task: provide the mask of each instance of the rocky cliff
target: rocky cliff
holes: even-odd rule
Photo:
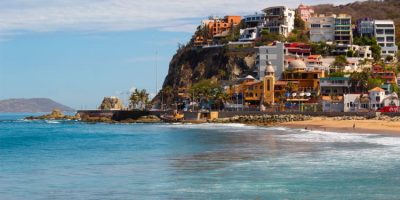
[[[163,85],[163,89],[169,87],[172,92],[168,95],[164,95],[164,102],[168,103],[172,103],[172,98],[177,95],[178,91],[184,88],[189,88],[192,84],[205,79],[212,79],[220,81],[228,80],[250,74],[250,75],[254,75],[255,63],[255,59],[254,48],[236,48],[230,49],[226,47],[206,48],[200,48],[192,47],[188,46],[179,49],[172,59],[169,66],[169,70]],[[160,92],[154,101],[159,103],[160,99]]]

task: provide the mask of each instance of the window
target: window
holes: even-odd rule
[[[320,28],[322,26],[319,24],[311,24],[311,27],[314,28]]]
[[[392,36],[388,36],[387,38],[386,36],[386,41],[389,42],[394,42],[394,37]]]
[[[385,34],[394,34],[394,29],[387,29],[386,31],[385,29]]]
[[[384,34],[384,30],[382,29],[376,29],[376,33],[379,34]]]

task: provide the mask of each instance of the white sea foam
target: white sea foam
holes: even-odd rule
[[[59,124],[60,122],[61,121],[49,120],[45,120],[46,123],[51,124]]]
[[[296,133],[280,135],[278,137],[285,140],[297,141],[308,142],[326,142],[330,143],[335,142],[343,142],[348,143],[361,142],[375,144],[390,146],[396,146],[400,147],[400,138],[398,137],[386,136],[374,134],[368,134],[346,133],[329,132],[319,131],[313,131],[300,129],[298,130],[295,129]]]

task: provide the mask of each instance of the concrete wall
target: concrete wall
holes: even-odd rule
[[[330,117],[349,116],[357,116],[370,117],[374,117],[376,113],[372,112],[350,112],[346,113],[342,112],[271,112],[251,111],[234,111],[230,112],[219,112],[219,118],[227,118],[232,117],[238,115],[280,115],[297,114],[313,116],[323,116]],[[389,114],[395,116],[400,116],[400,113],[395,113],[397,114],[392,113],[394,114]],[[387,114],[382,113],[385,115]]]
[[[90,117],[103,117],[110,118],[114,120],[119,121],[129,119],[137,119],[143,116],[152,115],[160,116],[161,115],[167,113],[163,111],[140,111],[136,110],[132,111],[118,110],[80,110],[76,112],[82,115],[80,116],[87,115]]]

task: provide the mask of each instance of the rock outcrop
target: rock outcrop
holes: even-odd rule
[[[104,97],[104,98],[100,106],[99,105],[99,109],[104,110],[122,110],[123,108],[122,100],[117,97]]]
[[[174,98],[182,88],[190,88],[191,85],[205,79],[212,79],[220,81],[229,80],[246,75],[256,75],[254,71],[255,65],[255,49],[253,48],[229,49],[225,47],[207,48],[192,48],[188,46],[178,50],[171,60],[168,73],[164,81],[163,88],[169,87],[172,88],[172,94],[164,95],[164,101],[168,104],[173,103]],[[160,92],[152,102],[159,102],[161,98],[161,94]]]
[[[228,118],[223,118],[217,119],[213,122],[220,123],[235,123],[254,124],[269,124],[280,123],[298,121],[304,121],[309,120],[312,118],[310,116],[302,115],[296,115],[288,114],[286,115],[250,115],[236,116]]]
[[[50,114],[39,116],[37,116],[39,117],[31,116],[24,119],[31,120],[80,120],[81,118],[79,114],[78,113],[74,116],[72,116],[64,115],[61,110],[58,109],[54,109]]]

